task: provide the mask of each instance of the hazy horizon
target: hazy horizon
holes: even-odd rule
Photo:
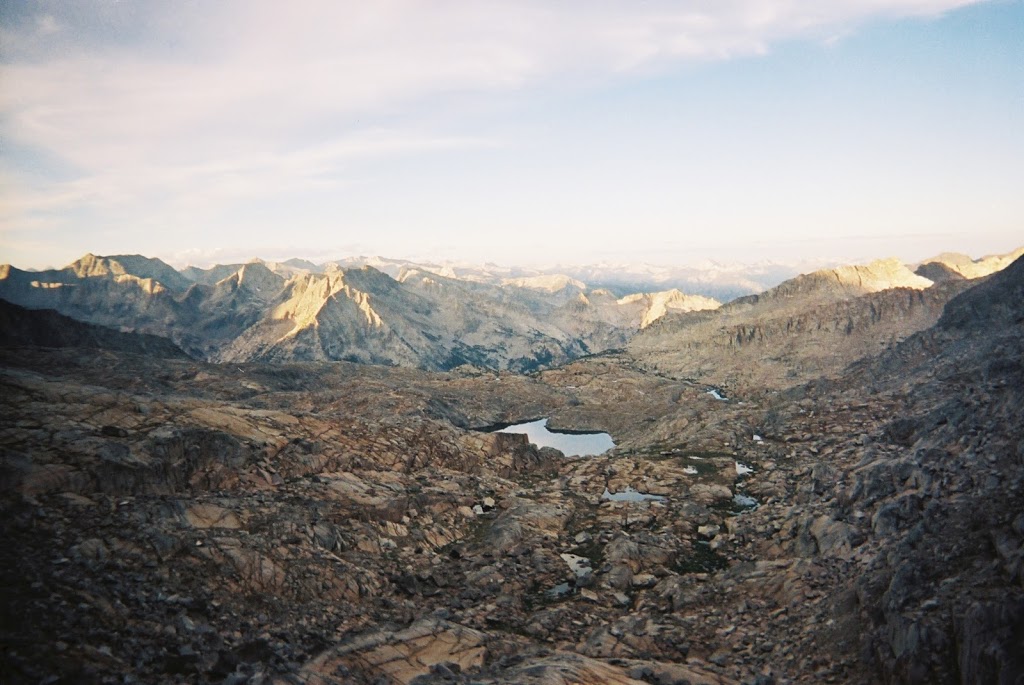
[[[89,250],[61,263],[50,263],[40,266],[10,263],[13,267],[30,271],[61,270],[88,254],[104,257],[135,255],[159,259],[179,271],[190,268],[207,269],[220,265],[242,264],[260,261],[267,263],[281,263],[293,260],[307,261],[319,266],[343,261],[368,262],[378,259],[425,266],[508,269],[513,271],[555,273],[560,269],[566,270],[607,268],[624,270],[632,268],[670,271],[709,270],[716,267],[739,271],[774,266],[798,269],[800,273],[843,265],[866,264],[872,261],[895,258],[908,265],[915,265],[942,254],[955,253],[965,254],[975,260],[991,256],[1006,255],[1024,247],[1024,242],[1004,250],[976,253],[953,250],[934,250],[915,258],[909,259],[897,254],[879,254],[857,258],[840,255],[786,259],[717,259],[709,257],[684,261],[605,259],[588,262],[554,261],[516,262],[499,259],[476,260],[361,253],[318,253],[292,254],[271,249],[258,253],[252,253],[243,248],[210,252],[201,257],[169,256],[128,251],[100,252]]]
[[[367,5],[309,0],[284,7],[267,1],[182,4],[85,2],[67,5],[33,1],[0,5],[0,262],[36,269],[63,266],[84,254],[145,254],[179,266],[236,260],[365,256],[531,267],[608,262],[683,266],[701,262],[861,262],[890,255],[912,263],[947,250],[977,257],[1014,250],[1024,229],[1024,40],[1024,1],[896,0],[821,3],[742,0],[732,3],[590,3],[492,2],[439,4],[401,0]]]

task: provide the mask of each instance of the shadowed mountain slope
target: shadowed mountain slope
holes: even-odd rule
[[[167,358],[189,359],[187,355],[169,340],[158,336],[122,332],[105,327],[80,322],[50,310],[30,310],[0,299],[0,347],[66,347],[109,350]]]
[[[881,435],[816,467],[828,480],[818,493],[828,503],[820,514],[835,526],[851,525],[866,532],[854,566],[841,571],[852,583],[863,645],[889,683],[1017,683],[1024,675],[1024,432],[1024,257],[1019,260],[952,299],[936,326],[920,332],[876,358],[859,362],[823,393],[811,392],[820,401],[846,402],[874,397],[895,403]],[[849,600],[850,587],[837,578],[832,595],[838,607]]]
[[[945,329],[969,329],[981,334],[998,332],[1003,328],[1020,325],[1024,319],[1024,256],[1003,270],[996,273],[983,282],[949,302],[939,322],[939,327]]]

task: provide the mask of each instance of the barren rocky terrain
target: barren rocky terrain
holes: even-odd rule
[[[1024,669],[1024,260],[980,280],[946,278],[943,284],[912,290],[852,289],[847,271],[808,305],[800,293],[821,293],[821,280],[804,279],[756,300],[733,303],[717,314],[665,316],[625,348],[524,375],[469,365],[442,372],[334,361],[212,363],[190,359],[138,335],[82,326],[63,338],[45,331],[76,327],[53,313],[9,310],[0,352],[0,501],[3,539],[0,681],[15,683],[752,683],[1019,683]],[[602,456],[572,458],[481,427],[541,417],[557,428],[610,431],[618,446]],[[733,344],[718,343],[721,330],[752,324],[761,328]],[[653,497],[616,502],[604,496],[630,489]]]

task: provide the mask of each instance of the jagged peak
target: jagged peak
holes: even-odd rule
[[[218,281],[216,285],[229,285],[233,288],[240,287],[265,297],[277,293],[285,283],[285,278],[269,268],[262,262],[250,262],[240,266],[235,272]]]
[[[98,256],[90,252],[88,252],[81,257],[68,264],[64,269],[71,271],[80,277],[85,277],[91,275],[106,275],[109,273],[110,263],[108,258]],[[94,273],[99,269],[103,269],[102,273],[98,274]]]
[[[643,296],[647,309],[640,323],[641,328],[645,328],[665,315],[670,311],[684,312],[710,310],[719,308],[722,304],[715,299],[697,295],[688,295],[675,288],[668,290],[645,294]]]
[[[238,271],[241,281],[258,281],[260,285],[267,283],[281,284],[285,281],[284,277],[270,268],[265,263],[259,262],[254,262],[242,266]]]
[[[365,319],[368,326],[380,329],[384,324],[382,318],[372,305],[372,294],[351,281],[347,276],[358,275],[378,275],[386,278],[397,287],[393,279],[371,267],[368,272],[366,269],[353,269],[325,274],[298,274],[289,281],[286,287],[290,287],[290,298],[276,306],[269,317],[275,320],[290,320],[294,326],[286,336],[294,336],[302,329],[319,327],[321,314],[336,300],[347,300],[352,302]]]
[[[296,330],[314,324],[319,313],[329,299],[346,288],[342,273],[317,274],[301,273],[292,277],[285,286],[290,290],[288,299],[276,306],[270,313],[270,318],[276,320],[291,320]]]
[[[113,277],[129,275],[142,279],[153,279],[166,288],[172,290],[185,290],[190,283],[188,279],[168,264],[157,258],[152,258],[137,254],[123,254],[103,256],[89,252],[62,269],[80,278],[105,277]]]

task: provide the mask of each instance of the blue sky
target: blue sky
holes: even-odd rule
[[[300,1],[157,2],[0,0],[0,261],[24,267],[63,265],[84,253],[143,253],[179,264],[297,256],[324,259],[364,253],[406,258],[531,263],[751,261],[827,258],[854,261],[893,254],[912,261],[946,249],[977,255],[1011,250],[1024,239],[1024,2],[941,0],[724,0],[717,2],[531,2],[383,0],[371,3]]]

